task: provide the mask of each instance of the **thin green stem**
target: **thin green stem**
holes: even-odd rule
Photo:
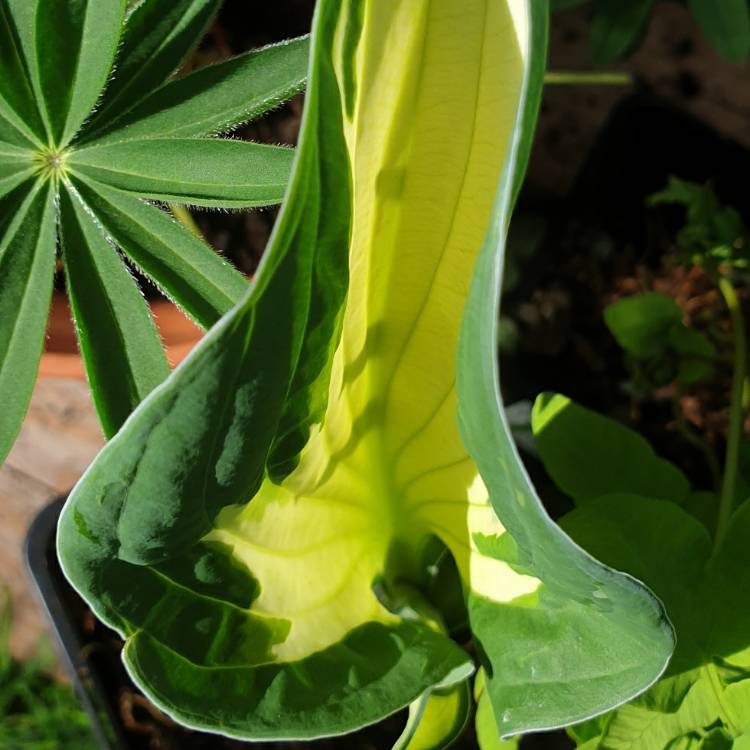
[[[179,223],[180,223],[193,234],[199,238],[204,239],[201,231],[188,209],[181,205],[175,204],[170,204],[170,208],[172,213]]]
[[[733,372],[727,445],[715,543],[716,548],[720,547],[727,530],[733,509],[737,485],[740,443],[742,438],[745,412],[744,408],[747,376],[747,344],[745,326],[740,302],[733,285],[726,276],[719,276],[718,287],[722,294],[730,314],[734,347],[733,358]]]
[[[678,432],[688,443],[692,445],[703,454],[711,476],[713,490],[718,494],[720,490],[722,482],[722,475],[719,460],[712,446],[698,434],[694,431],[686,421],[680,403],[680,393],[678,393],[672,402],[673,414]]]
[[[545,84],[558,85],[604,85],[627,86],[633,84],[633,78],[629,73],[623,72],[586,72],[564,71],[552,71],[545,74],[544,80]]]
[[[732,711],[725,701],[724,690],[716,665],[712,662],[707,662],[703,668],[705,673],[708,678],[708,682],[716,700],[716,704],[719,710],[719,715],[726,728],[735,736],[739,733],[739,728],[742,722],[738,722]]]

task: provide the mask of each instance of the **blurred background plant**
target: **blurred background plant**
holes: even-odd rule
[[[51,674],[55,667],[56,660],[50,644],[45,638],[40,639],[35,657],[23,662],[13,659],[10,652],[9,637],[12,618],[12,609],[8,593],[4,591],[0,599],[0,749],[5,750],[93,750],[95,746],[89,727],[89,721],[69,685],[57,681]]]
[[[625,58],[637,48],[645,33],[657,0],[551,0],[552,10],[559,10],[586,4],[591,4],[592,14],[590,41],[593,60],[598,64],[608,64]],[[686,4],[702,31],[717,51],[730,62],[739,64],[745,61],[750,53],[750,6],[747,0],[686,0]]]

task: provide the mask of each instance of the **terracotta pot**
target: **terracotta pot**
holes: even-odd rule
[[[45,350],[42,356],[39,373],[40,377],[63,377],[85,379],[85,370],[78,348],[77,340],[67,297],[63,292],[54,291],[48,324]],[[202,336],[202,331],[170,302],[165,300],[158,300],[151,303],[152,312],[166,349],[169,362],[172,368],[183,359]]]

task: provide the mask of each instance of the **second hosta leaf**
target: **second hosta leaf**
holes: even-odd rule
[[[126,16],[126,0],[0,0],[0,264],[7,271],[0,282],[0,309],[10,310],[0,324],[7,334],[0,337],[0,371],[9,378],[0,395],[9,406],[0,419],[0,462],[4,459],[19,430],[29,400],[42,347],[57,243],[63,247],[62,258],[88,378],[106,436],[112,436],[137,404],[168,373],[159,338],[126,262],[131,261],[204,328],[213,324],[242,297],[247,281],[202,241],[148,199],[230,209],[279,204],[286,190],[293,154],[291,149],[212,137],[265,112],[301,89],[306,75],[307,38],[257,50],[178,79],[171,79],[218,9],[220,0],[143,0]],[[19,199],[32,191],[52,194],[52,214],[44,218]]]
[[[425,576],[424,552],[437,538],[455,561],[499,736],[579,721],[623,702],[651,684],[664,669],[674,641],[659,602],[634,580],[597,563],[569,540],[547,517],[524,470],[502,415],[496,374],[496,310],[505,235],[516,172],[516,153],[525,153],[540,92],[544,45],[531,45],[546,21],[544,4],[522,0],[467,0],[457,14],[455,0],[321,0],[317,9],[303,129],[289,192],[258,276],[240,304],[217,324],[183,365],[147,397],[73,491],[61,519],[58,550],[65,573],[102,619],[126,637],[124,660],[136,683],[162,708],[184,724],[251,739],[306,739],[351,731],[410,704],[429,721],[410,741],[441,747],[463,722],[460,701],[444,727],[434,720],[439,697],[459,696],[475,664],[440,628],[441,614],[426,592],[414,593],[415,607],[394,606],[393,592],[418,589]]]
[[[663,602],[677,634],[677,647],[666,673],[650,690],[612,713],[573,728],[570,733],[585,750],[671,750],[675,748],[739,748],[750,739],[750,608],[746,594],[750,567],[747,539],[750,528],[750,502],[743,503],[734,514],[722,543],[713,542],[705,523],[693,516],[692,498],[702,494],[709,505],[711,521],[715,521],[719,500],[708,493],[694,493],[689,497],[657,491],[665,487],[664,479],[678,475],[668,462],[656,458],[647,443],[635,433],[560,396],[546,394],[537,401],[534,431],[539,455],[558,486],[569,493],[569,478],[559,471],[561,457],[571,455],[569,447],[588,431],[607,449],[590,456],[602,475],[610,477],[610,484],[598,483],[599,495],[592,492],[578,508],[562,518],[561,525],[584,548],[607,563],[645,581]],[[649,481],[637,484],[627,480],[639,470]],[[583,470],[583,461],[571,460],[571,470]],[[606,436],[619,435],[617,443]],[[630,472],[622,471],[630,460]]]

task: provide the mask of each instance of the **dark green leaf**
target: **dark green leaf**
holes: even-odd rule
[[[695,589],[711,549],[711,540],[705,527],[674,503],[622,492],[596,499],[564,516],[560,525],[585,549],[616,569],[623,570],[646,582],[666,604],[667,611],[677,630],[683,658],[672,663],[668,674],[675,674],[684,669],[696,645],[689,634],[695,630],[692,624],[698,613],[693,610],[692,596],[687,596],[686,591]]]
[[[42,113],[39,107],[41,96],[34,44],[34,33],[36,13],[39,0],[4,0],[14,27],[19,48],[32,90],[35,96],[37,109],[41,121]],[[45,129],[42,125],[43,136]]]
[[[12,146],[16,148],[25,149],[33,148],[33,144],[31,140],[21,132],[18,128],[0,114],[0,142],[3,147]]]
[[[5,4],[8,9],[16,31],[18,41],[23,55],[26,59],[27,67],[34,68],[35,64],[35,59],[33,43],[34,31],[34,23],[39,0],[5,0]]]
[[[0,390],[3,400],[3,407],[0,411],[0,462],[5,459],[19,430],[30,399],[42,350],[52,288],[55,252],[55,223],[53,193],[51,187],[26,184],[0,201],[0,336]]]
[[[66,146],[89,115],[107,81],[118,44],[126,5],[125,0],[38,0],[35,30],[35,48],[40,87],[50,133],[54,146]]]
[[[678,357],[678,364],[677,381],[685,385],[692,385],[710,378],[714,372],[714,364],[718,357],[716,349],[707,337],[697,330],[688,327],[681,323],[672,327],[668,333],[668,344]]]
[[[285,193],[294,153],[291,149],[233,140],[207,139],[147,139],[98,146],[94,145],[75,151],[68,160],[72,171],[146,198],[213,207],[233,208],[262,206],[280,203]]]
[[[689,481],[674,465],[656,455],[648,443],[639,435],[625,426],[585,408],[558,394],[542,394],[537,399],[533,409],[532,424],[537,449],[545,468],[557,485],[579,505],[611,493],[630,493],[682,503],[690,491]]]
[[[747,0],[688,0],[688,6],[696,19],[701,28],[713,45],[725,58],[734,63],[739,64],[745,61],[750,53],[750,11]]]
[[[683,205],[687,209],[690,220],[694,222],[706,221],[717,208],[716,197],[712,189],[706,185],[686,180],[670,175],[667,186],[661,190],[654,193],[648,197],[648,203],[653,206],[663,204],[674,204]]]
[[[119,190],[97,183],[89,184],[81,181],[76,183],[85,201],[94,211],[108,233],[140,269],[156,282],[178,305],[202,327],[208,328],[237,303],[247,290],[247,281],[205,243],[163,211]]]
[[[591,42],[593,59],[598,64],[610,64],[629,54],[639,42],[646,28],[655,0],[596,0],[591,29]]]
[[[700,750],[732,750],[734,743],[732,735],[724,729],[718,727],[711,730],[704,736],[700,745]]]
[[[719,502],[719,498],[715,493],[707,491],[695,491],[690,493],[683,503],[683,509],[703,524],[713,538],[715,534]]]
[[[626,351],[641,359],[657,356],[667,347],[667,336],[673,325],[682,323],[683,313],[676,301],[668,295],[653,292],[626,297],[607,306],[604,312],[605,323],[621,347]]]
[[[110,122],[136,105],[173,74],[199,41],[221,4],[221,0],[143,0],[128,16],[116,61],[116,76],[108,87],[95,115],[84,132],[91,132]]]
[[[17,152],[13,151],[5,144],[0,143],[0,198],[8,194],[23,182],[31,177],[35,170],[33,165],[28,155],[21,152]]]
[[[677,234],[677,244],[683,255],[681,260],[689,265],[712,265],[729,262],[738,267],[748,267],[748,252],[747,231],[741,216],[737,210],[731,206],[722,205],[711,185],[691,182],[670,175],[667,187],[649,197],[649,205],[674,204],[684,206],[686,210],[686,222]]]
[[[382,718],[384,697],[403,708],[411,701],[416,691],[421,691],[438,682],[449,672],[467,669],[461,661],[461,652],[449,639],[415,623],[403,622],[390,628],[373,622],[350,632],[341,642],[296,662],[250,667],[201,667],[181,658],[142,630],[127,642],[124,659],[129,671],[138,682],[150,684],[156,704],[173,712],[175,704],[180,706],[180,719],[198,728],[216,729],[215,725],[202,719],[206,706],[205,695],[211,694],[211,702],[222,707],[222,731],[233,736],[249,736],[253,739],[316,738],[336,727],[337,732],[352,731]]]
[[[0,120],[5,120],[16,133],[16,137],[11,142],[25,145],[38,142],[43,135],[44,130],[34,96],[19,39],[7,0],[0,0]],[[0,132],[0,139],[6,139],[13,136],[5,127]]]
[[[145,300],[122,260],[91,217],[90,209],[68,188],[60,194],[61,239],[67,278],[67,288],[82,353],[93,397],[106,437],[112,437],[141,400],[170,373],[161,343]]]
[[[664,294],[652,292],[626,297],[606,307],[604,314],[605,323],[619,344],[628,356],[626,360],[635,372],[634,379],[636,385],[646,389],[665,385],[675,380],[685,385],[692,385],[711,376],[717,355],[716,349],[704,334],[682,323],[683,312],[674,299]]]
[[[155,91],[137,106],[101,132],[94,135],[97,142],[169,136],[187,138],[226,132],[242,123],[253,119],[274,107],[302,89],[306,77],[309,40],[305,37],[264,48],[218,64],[206,67],[170,82]]]

